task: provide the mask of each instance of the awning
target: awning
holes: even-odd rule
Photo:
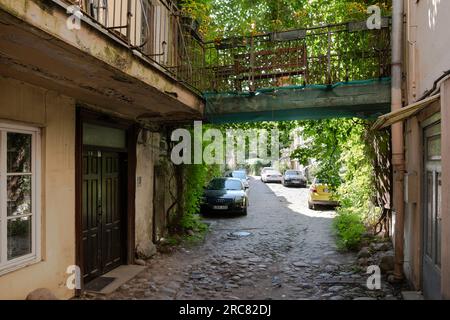
[[[390,126],[395,123],[406,119],[413,116],[419,112],[432,103],[436,101],[440,98],[440,94],[437,94],[430,97],[412,104],[400,109],[381,116],[377,120],[372,127],[373,130],[378,130]]]

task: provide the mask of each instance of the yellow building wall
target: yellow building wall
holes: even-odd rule
[[[66,289],[67,267],[75,264],[75,101],[61,94],[8,78],[0,77],[0,121],[13,122],[42,126],[41,158],[41,261],[15,271],[0,275],[0,299],[25,299],[28,293],[38,288],[48,288],[60,299],[72,298],[74,291]]]

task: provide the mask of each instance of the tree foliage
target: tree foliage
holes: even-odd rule
[[[213,39],[234,36],[249,35],[253,33],[263,33],[273,31],[309,27],[366,19],[368,6],[376,4],[380,6],[384,15],[389,14],[393,0],[336,0],[332,1],[326,0],[180,0],[182,5],[193,7],[197,18],[202,21],[205,39]]]
[[[373,163],[374,155],[366,139],[369,132],[370,122],[359,119],[327,119],[325,120],[269,122],[234,124],[219,126],[223,130],[228,128],[253,129],[269,129],[277,128],[280,132],[281,147],[289,146],[291,139],[290,133],[295,128],[301,127],[307,143],[293,152],[290,158],[295,158],[305,165],[313,158],[317,161],[317,177],[327,180],[334,188],[336,197],[340,200],[339,217],[336,221],[335,226],[343,245],[349,248],[356,248],[364,229],[360,226],[373,224],[376,219],[377,212],[372,201],[375,192],[374,185],[374,170]],[[202,34],[208,40],[299,28],[311,27],[351,21],[364,20],[368,18],[367,7],[375,4],[381,7],[383,15],[390,15],[392,0],[273,0],[180,0],[188,12],[190,6],[193,15],[202,22]],[[187,211],[191,213],[196,211],[200,192],[198,188],[207,177],[207,168],[203,164],[196,168],[193,164],[187,171],[189,191],[185,198]],[[317,43],[308,48],[311,52],[321,49],[321,44]],[[358,72],[358,65],[352,67]]]

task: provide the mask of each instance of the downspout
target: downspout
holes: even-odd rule
[[[404,150],[403,122],[398,122],[393,124],[391,130],[392,138],[392,155],[393,177],[393,208],[395,212],[395,226],[394,235],[395,257],[394,278],[400,281],[403,277],[404,245],[404,173],[405,169]],[[391,111],[395,111],[402,108],[402,68],[403,22],[404,18],[403,5],[403,0],[393,0],[392,25],[392,68]]]

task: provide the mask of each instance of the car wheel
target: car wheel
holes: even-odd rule
[[[315,210],[315,207],[312,203],[308,202],[308,208],[312,210]]]
[[[242,214],[243,216],[247,216],[248,211],[247,208],[247,207],[243,210]]]

